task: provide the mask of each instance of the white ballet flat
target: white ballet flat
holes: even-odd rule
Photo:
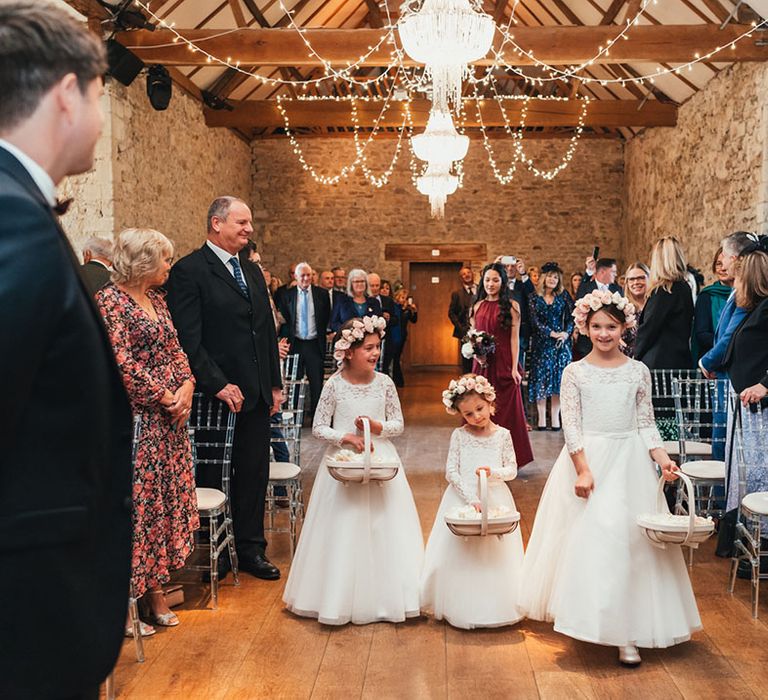
[[[632,645],[622,646],[618,647],[619,655],[619,660],[621,664],[629,666],[638,666],[642,661],[637,647]]]

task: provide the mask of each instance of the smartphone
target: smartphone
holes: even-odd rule
[[[408,297],[407,298],[407,304],[409,305],[413,305],[413,298],[414,297],[410,296]]]
[[[517,258],[514,256],[502,256],[500,261],[502,265],[515,265],[517,262]]]
[[[592,257],[596,262],[599,258],[599,254],[600,250],[599,246],[595,245],[593,249],[592,253]]]

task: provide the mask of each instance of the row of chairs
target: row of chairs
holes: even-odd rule
[[[675,512],[686,514],[693,508],[698,515],[720,519],[725,518],[727,497],[726,452],[730,452],[729,461],[737,467],[731,470],[731,476],[737,478],[738,508],[736,527],[735,553],[732,558],[728,589],[733,593],[739,562],[746,561],[751,569],[751,604],[753,617],[757,619],[760,581],[768,577],[768,573],[761,573],[761,562],[768,557],[768,548],[763,545],[768,535],[768,492],[747,493],[747,472],[763,460],[768,452],[768,432],[762,412],[768,409],[759,404],[744,408],[727,380],[703,380],[697,370],[654,370],[652,374],[653,395],[657,419],[665,420],[673,411],[677,440],[664,442],[668,452],[679,459],[681,470],[690,478],[694,488],[693,503],[688,503],[682,486],[676,491]],[[690,549],[690,565],[694,549]]]

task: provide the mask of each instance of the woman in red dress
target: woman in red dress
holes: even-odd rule
[[[494,335],[496,350],[481,362],[475,359],[473,369],[475,373],[485,376],[496,389],[496,410],[494,421],[510,431],[519,468],[534,460],[526,426],[526,418],[520,386],[522,377],[518,363],[519,352],[520,310],[517,302],[509,298],[507,274],[501,263],[492,263],[484,268],[481,277],[482,283],[478,292],[478,300],[473,307],[470,321],[472,328]]]
[[[153,623],[165,626],[176,626],[180,621],[168,607],[161,586],[169,581],[171,571],[181,568],[193,549],[193,533],[199,526],[191,449],[186,424],[191,406],[194,381],[187,358],[181,347],[162,292],[156,289],[168,279],[174,247],[162,233],[147,229],[127,229],[119,234],[115,242],[113,281],[96,293],[96,301],[104,319],[134,414],[141,416],[141,432],[134,466],[132,579],[137,597],[146,593]],[[142,635],[153,634],[155,629],[142,623]]]

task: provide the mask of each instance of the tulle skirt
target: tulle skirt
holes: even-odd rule
[[[595,480],[595,489],[587,501],[576,497],[574,491],[576,476],[569,454],[565,448],[556,462],[545,486],[524,560],[520,604],[522,611],[533,619],[554,621],[556,631],[584,641],[613,646],[667,647],[689,639],[691,634],[702,627],[681,548],[675,544],[662,549],[653,546],[636,523],[637,514],[656,511],[657,475],[642,438],[636,433],[612,436],[588,434],[584,436],[585,453]]]
[[[421,586],[421,602],[423,611],[460,628],[493,627],[514,624],[523,617],[516,606],[523,558],[522,540],[519,528],[512,533],[500,538],[496,536],[476,537],[458,537],[449,530],[444,521],[445,513],[456,506],[466,505],[453,487],[449,486],[443,496],[427,546]],[[489,499],[491,507],[504,505],[515,508],[510,490],[505,482],[489,482]]]
[[[317,618],[319,622],[332,625],[365,624],[377,621],[400,622],[420,614],[419,595],[419,579],[423,558],[423,537],[412,494],[403,469],[390,481],[345,485],[335,480],[327,471],[324,458],[318,471],[296,553],[292,563],[283,598],[287,608],[297,615]]]

